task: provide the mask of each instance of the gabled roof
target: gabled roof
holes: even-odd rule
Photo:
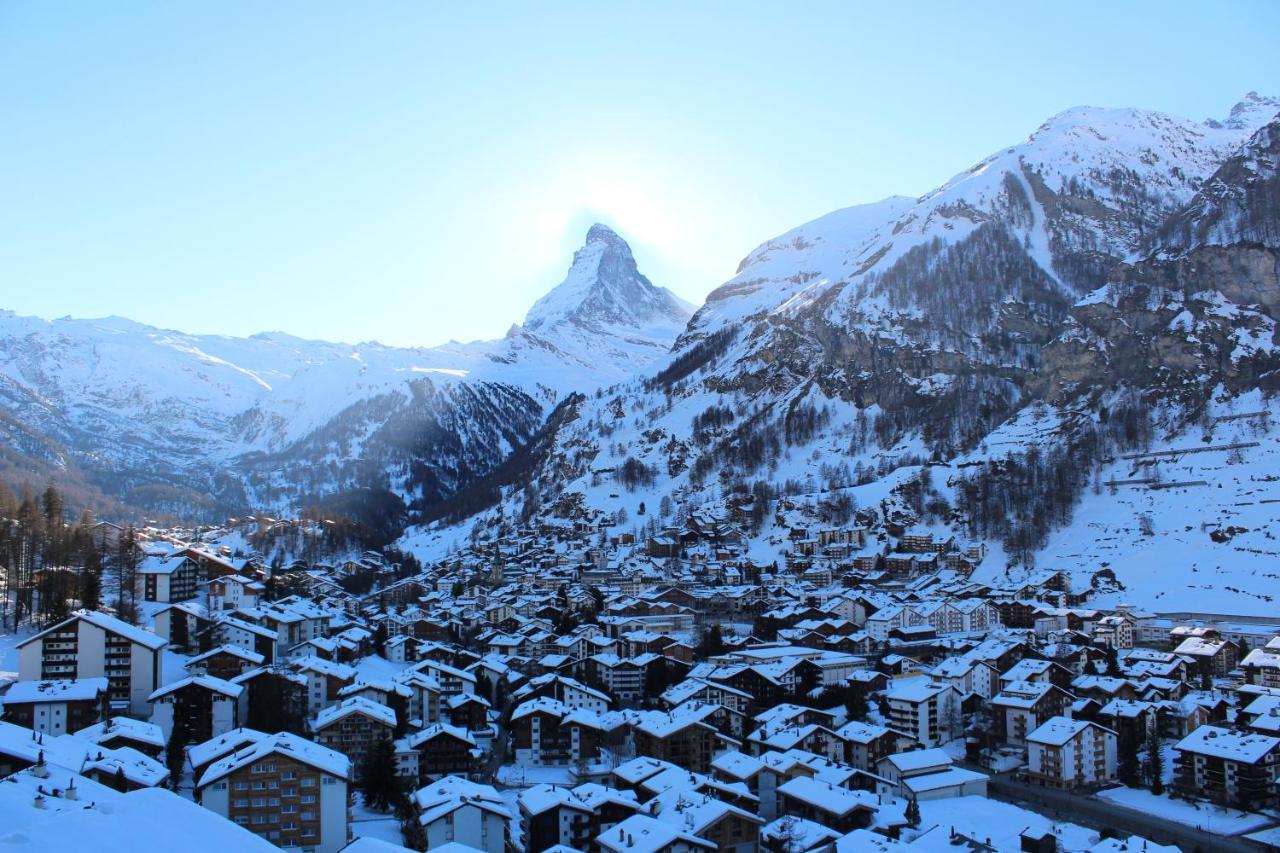
[[[350,777],[351,764],[350,759],[341,753],[288,732],[281,732],[264,738],[214,762],[205,772],[197,784],[197,788],[202,788],[244,767],[258,762],[272,755],[281,755],[315,768],[320,771],[346,780]]]
[[[97,611],[81,610],[75,612],[68,618],[45,630],[40,632],[16,645],[21,648],[51,633],[59,631],[69,624],[82,620],[99,628],[116,634],[152,650],[158,650],[167,645],[167,641],[155,633],[132,625],[119,619]]]
[[[393,728],[397,725],[396,712],[391,708],[362,696],[353,696],[320,711],[311,725],[312,731],[319,731],[353,714],[360,714]]]
[[[243,685],[205,674],[196,674],[174,682],[169,683],[156,690],[148,697],[148,701],[154,701],[188,686],[194,685],[207,690],[221,694],[230,698],[238,698],[245,689]]]

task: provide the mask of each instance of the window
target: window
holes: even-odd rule
[[[234,819],[235,823],[239,825],[247,825],[248,821],[248,817],[244,815],[237,815]]]
[[[316,798],[315,795],[305,795],[301,797],[301,802],[305,804],[311,804],[316,802]]]
[[[281,778],[286,781],[296,780],[297,776],[296,771],[287,771],[283,773]]]
[[[256,797],[252,799],[252,806],[256,808],[259,807],[264,807],[266,804],[266,799],[261,797]]]
[[[234,789],[238,791],[243,791],[249,789],[249,783],[242,781],[238,781],[234,783]]]
[[[233,804],[235,808],[248,808],[248,799],[236,799]]]
[[[316,787],[316,779],[313,777],[305,777],[301,779],[301,786],[305,788],[312,787]]]

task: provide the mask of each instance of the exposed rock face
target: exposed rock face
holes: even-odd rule
[[[1280,302],[1280,255],[1272,248],[1243,245],[1227,247],[1204,247],[1172,261],[1149,261],[1116,269],[1110,284],[1072,309],[1073,323],[1043,352],[1041,373],[1027,386],[1027,396],[1062,403],[1082,394],[1097,395],[1122,383],[1145,390],[1152,399],[1167,397],[1195,407],[1218,385],[1237,393],[1251,387],[1276,387],[1280,356],[1276,334],[1276,310]]]

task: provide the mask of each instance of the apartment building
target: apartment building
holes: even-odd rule
[[[357,766],[369,755],[380,739],[394,739],[398,718],[392,708],[361,696],[353,696],[320,711],[311,725],[316,741],[346,755]]]
[[[1280,774],[1280,738],[1256,733],[1248,733],[1207,725],[1195,730],[1176,745],[1174,788],[1186,796],[1209,799],[1218,803],[1247,810],[1270,807],[1277,801],[1277,779]]]
[[[958,691],[949,686],[917,682],[892,687],[884,695],[889,708],[889,727],[913,738],[923,746],[933,747],[952,740],[963,728]]]
[[[1024,772],[1029,780],[1044,786],[1067,788],[1103,784],[1116,778],[1118,737],[1115,732],[1095,723],[1055,715],[1026,736],[1027,756],[1027,767]]]
[[[19,644],[19,680],[51,680],[105,677],[108,683],[108,697],[114,709],[145,719],[151,710],[147,699],[160,683],[161,651],[168,643],[159,636],[97,611],[78,611],[69,618],[35,635]]]
[[[210,764],[196,783],[196,798],[202,805],[284,849],[298,850],[302,853],[336,853],[349,843],[350,807],[348,788],[352,765],[346,755],[286,732],[260,739]]]

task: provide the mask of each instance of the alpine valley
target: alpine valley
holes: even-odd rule
[[[254,512],[285,516],[313,506],[352,518],[425,561],[495,541],[513,558],[528,524],[585,523],[659,544],[694,523],[725,529],[755,567],[782,565],[806,549],[810,571],[824,568],[819,530],[857,526],[870,534],[851,558],[868,578],[884,572],[892,538],[910,529],[953,543],[957,559],[924,574],[928,584],[1015,589],[1054,574],[1065,588],[1104,605],[1128,602],[1165,611],[1274,615],[1280,560],[1280,437],[1272,429],[1280,386],[1280,100],[1249,94],[1225,119],[1200,122],[1137,109],[1076,108],[1052,117],[1021,143],[998,151],[921,198],[894,197],[833,212],[764,242],[696,310],[642,276],[624,239],[603,225],[592,226],[563,283],[541,299],[503,340],[417,349],[315,342],[273,333],[243,339],[181,334],[119,319],[46,321],[0,313],[0,467],[9,483],[54,481],[104,517],[146,513],[206,521]]]

